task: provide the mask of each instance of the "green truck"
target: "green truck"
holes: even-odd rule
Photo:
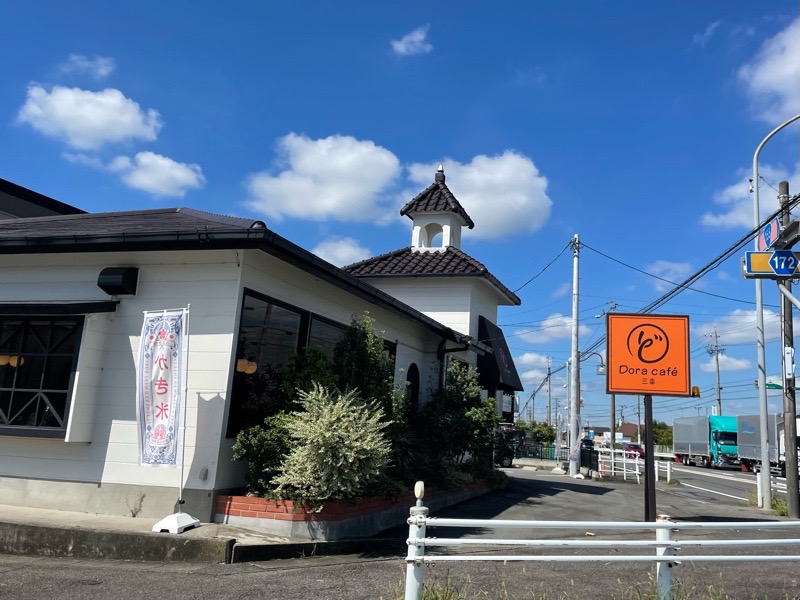
[[[714,415],[673,419],[673,452],[676,460],[686,465],[690,464],[713,467],[740,465],[737,438],[737,416],[719,416]]]

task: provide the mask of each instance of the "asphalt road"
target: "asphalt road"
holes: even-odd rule
[[[0,598],[19,600],[95,600],[112,598],[120,600],[254,598],[285,600],[402,599],[406,526],[383,534],[395,540],[384,554],[304,558],[238,565],[199,565],[0,556]],[[489,562],[439,563],[427,570],[428,579],[456,587],[462,592],[461,598],[533,598],[537,599],[650,598],[653,565],[638,563],[506,563]],[[564,520],[643,520],[643,485],[604,482],[580,481],[542,471],[511,469],[511,482],[508,489],[475,499],[436,514],[466,518]],[[675,576],[688,598],[750,598],[769,599],[800,598],[798,561],[785,563],[703,563],[676,565]],[[775,516],[737,502],[723,503],[689,488],[658,483],[657,510],[685,520],[770,520]],[[474,529],[460,533],[466,536],[524,537],[524,531]],[[766,537],[764,530],[737,533],[743,537]],[[778,552],[800,553],[797,549],[786,548]],[[791,535],[769,533],[770,538]],[[429,535],[444,535],[430,530]]]
[[[756,498],[757,492],[756,474],[741,471],[737,468],[727,468],[713,469],[676,464],[672,466],[672,477],[678,479],[684,486],[714,495],[722,503],[726,497],[737,501],[747,502]],[[773,483],[772,487],[773,493],[785,498],[787,490],[785,478],[772,476]]]

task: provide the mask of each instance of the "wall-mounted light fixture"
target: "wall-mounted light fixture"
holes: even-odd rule
[[[125,295],[135,295],[137,290],[139,268],[135,267],[110,267],[102,270],[98,278],[97,284],[103,291],[112,296]]]

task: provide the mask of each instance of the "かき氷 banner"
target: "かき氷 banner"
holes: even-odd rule
[[[145,313],[140,342],[139,361],[137,375],[137,409],[139,456],[140,464],[144,466],[176,466],[179,444],[180,422],[184,389],[185,368],[184,349],[186,345],[185,335],[186,309]]]

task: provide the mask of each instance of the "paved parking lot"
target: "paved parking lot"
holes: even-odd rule
[[[333,600],[345,598],[397,600],[402,597],[406,527],[401,525],[381,536],[388,541],[381,548],[367,553],[332,556],[316,556],[236,565],[64,559],[0,556],[0,597],[20,600],[70,597],[77,600],[166,598],[178,595],[181,599],[238,598],[263,598]],[[620,598],[641,600],[652,597],[654,565],[602,562],[584,563],[541,563],[499,562],[439,563],[427,569],[428,580],[460,590],[459,598],[536,599]],[[490,519],[589,520],[642,521],[644,486],[620,482],[576,480],[544,470],[509,469],[510,481],[508,488],[442,511],[435,516]],[[800,598],[798,562],[678,564],[674,576],[686,595],[677,598],[747,598],[770,599]],[[722,520],[750,521],[773,520],[777,516],[733,500],[719,499],[677,486],[658,483],[657,510],[683,520],[717,521]],[[468,529],[461,535],[518,538],[528,535],[521,530]],[[734,531],[734,537],[767,537],[766,531]],[[429,530],[429,535],[452,537],[453,532]],[[800,553],[790,546],[775,550],[786,554]],[[596,540],[599,532],[585,531],[578,534]],[[549,530],[544,537],[557,538],[564,533]],[[767,534],[775,538],[789,536],[789,532]],[[628,539],[637,534],[623,533],[617,539]]]

